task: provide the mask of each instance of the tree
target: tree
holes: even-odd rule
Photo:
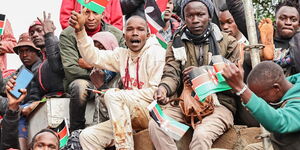
[[[259,21],[263,18],[272,18],[270,19],[274,20],[275,14],[275,5],[279,3],[282,0],[253,0],[253,3],[255,11],[255,16],[257,21]]]

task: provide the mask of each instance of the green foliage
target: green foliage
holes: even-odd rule
[[[281,0],[253,0],[253,4],[255,11],[255,17],[257,21],[259,21],[263,18],[271,18],[274,22],[275,12],[275,5]]]

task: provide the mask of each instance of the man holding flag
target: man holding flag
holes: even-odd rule
[[[232,62],[237,62],[239,57],[236,40],[227,34],[220,31],[218,27],[211,22],[214,12],[214,7],[210,0],[185,0],[184,5],[182,5],[182,16],[186,23],[174,36],[173,42],[169,44],[166,56],[166,63],[161,82],[158,89],[154,95],[154,99],[158,100],[161,104],[167,104],[169,97],[173,98],[181,95],[183,85],[190,86],[190,78],[189,74],[193,68],[211,64],[211,57],[214,55],[221,55]],[[189,147],[192,150],[206,150],[211,148],[213,141],[214,141],[233,125],[233,115],[235,112],[235,101],[230,92],[217,93],[217,99],[220,101],[221,105],[216,105],[212,114],[204,118],[201,123],[195,127],[193,137]],[[154,120],[150,120],[149,125],[149,130],[151,139],[157,150],[173,150],[177,149],[176,145],[173,139],[163,132]],[[166,105],[164,112],[169,116],[180,122],[185,122],[184,116],[179,107],[175,107],[168,105]]]

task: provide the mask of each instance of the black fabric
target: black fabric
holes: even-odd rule
[[[59,44],[57,37],[55,37],[53,33],[48,33],[44,35],[45,41],[45,49],[47,58],[43,63],[39,65],[35,74],[35,77],[32,84],[34,89],[30,91],[30,99],[34,101],[40,100],[44,95],[59,92],[63,92],[64,90],[63,83],[64,73],[63,66],[61,60]]]
[[[300,32],[297,32],[290,41],[289,44],[290,42],[290,52],[291,56],[294,66],[293,66],[295,69],[295,73],[299,73],[300,71],[300,45],[299,41],[300,43]]]
[[[126,20],[132,16],[137,15],[142,17],[145,18],[144,8],[145,2],[145,0],[120,0],[120,2],[122,10],[123,15],[125,15],[125,18]]]
[[[20,116],[20,111],[15,111],[7,110],[5,115],[4,115],[3,119],[1,123],[2,127],[1,134],[1,148],[4,149],[14,148],[17,149],[19,148],[18,133],[18,127]]]
[[[171,45],[175,48],[183,47],[184,45],[184,44],[181,39],[183,33],[185,33],[187,37],[192,43],[196,45],[200,45],[207,42],[209,43],[209,52],[211,52],[213,56],[214,55],[219,55],[220,47],[219,49],[218,43],[213,32],[212,26],[211,23],[209,23],[208,28],[200,35],[195,35],[190,32],[185,26],[179,31],[181,31],[178,35],[174,37],[173,45]]]

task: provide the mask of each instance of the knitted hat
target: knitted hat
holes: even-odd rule
[[[181,11],[182,18],[184,21],[184,9],[187,4],[191,2],[196,1],[201,2],[207,7],[210,18],[213,18],[214,10],[214,4],[210,1],[212,0],[183,0],[183,3]]]
[[[100,42],[105,48],[107,50],[114,50],[117,46],[118,48],[118,42],[116,38],[112,33],[108,32],[99,32],[95,34],[92,37],[93,40],[96,41]]]

